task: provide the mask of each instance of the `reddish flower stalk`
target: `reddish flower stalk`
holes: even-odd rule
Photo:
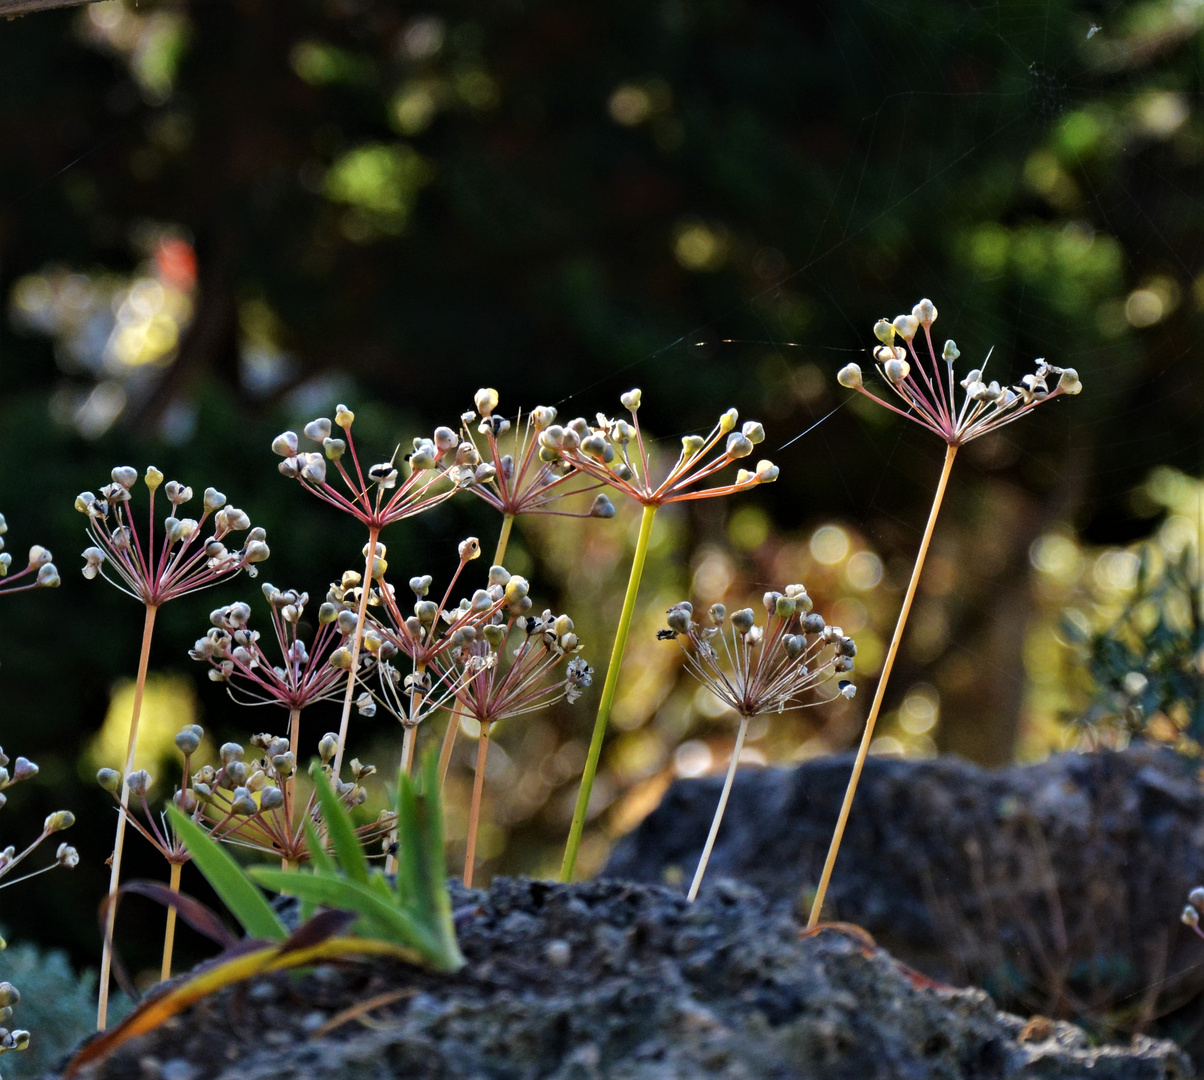
[[[468,828],[463,884],[471,888],[475,861],[475,848],[491,728],[496,722],[540,710],[563,698],[574,703],[592,681],[592,668],[576,654],[580,645],[571,620],[567,615],[554,616],[546,610],[541,617],[488,623],[481,632],[437,662],[456,689],[455,694],[465,714],[479,722],[480,734]],[[520,643],[507,658],[505,647],[512,633],[524,635]],[[553,682],[556,666],[568,659],[564,678]]]
[[[938,314],[930,300],[922,299],[909,314],[877,321],[873,331],[881,343],[872,354],[883,378],[907,409],[901,409],[866,389],[859,365],[847,364],[836,376],[843,387],[854,389],[883,406],[933,432],[946,443],[946,455],[908,587],[887,653],[810,913],[808,927],[817,924],[893,666],[922,571],[957,451],[965,443],[1009,424],[1042,403],[1081,392],[1082,385],[1074,368],[1060,368],[1040,359],[1033,374],[1025,375],[1019,384],[1009,388],[982,379],[986,367],[971,370],[959,383],[965,392],[961,406],[956,402],[954,364],[961,354],[953,340],[947,340],[938,361],[930,329]],[[916,349],[915,338],[923,328],[926,356]],[[1049,388],[1051,374],[1058,377],[1053,389]],[[903,346],[894,345],[896,336],[904,342]]]
[[[132,774],[153,629],[158,608],[170,600],[206,588],[245,569],[250,577],[257,573],[255,565],[270,555],[263,528],[252,528],[245,512],[226,505],[226,497],[214,488],[205,489],[200,519],[180,518],[177,511],[194,497],[192,489],[171,480],[164,487],[164,494],[171,507],[157,539],[155,525],[155,496],[164,479],[161,471],[151,466],[143,477],[150,494],[145,538],[139,531],[128,506],[137,471],[127,466],[113,469],[111,483],[100,490],[99,496],[87,491],[76,497],[75,508],[88,517],[88,533],[97,543],[85,549],[83,573],[88,580],[101,576],[121,591],[144,603],[145,617],[124,772],[126,778]],[[129,792],[123,785],[111,867],[108,910],[98,998],[98,1030],[106,1026],[112,940],[122,859]],[[233,534],[249,530],[241,548],[232,551],[226,544]],[[213,518],[213,533],[204,540],[205,525]]]

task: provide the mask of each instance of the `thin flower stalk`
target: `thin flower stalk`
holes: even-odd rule
[[[120,804],[121,793],[125,787],[142,812],[146,824],[127,808],[128,821],[162,856],[169,864],[169,890],[178,893],[182,867],[191,857],[167,822],[165,815],[160,815],[157,821],[148,804],[147,793],[154,781],[146,770],[138,770],[131,774],[124,785],[122,773],[110,768],[101,768],[97,774],[97,782]],[[175,801],[180,808],[190,804],[195,810],[196,801],[189,791],[188,780],[191,756],[200,746],[203,730],[199,725],[188,725],[177,734],[174,742],[183,755],[183,787],[176,792]],[[165,930],[160,979],[165,982],[171,975],[176,923],[176,909],[169,906]]]
[[[474,445],[462,443],[456,433],[447,428],[437,428],[433,439],[417,438],[407,459],[410,475],[401,480],[396,460],[400,448],[396,448],[390,460],[363,468],[351,432],[355,413],[340,403],[333,423],[343,431],[343,437],[333,437],[329,418],[317,418],[304,427],[304,436],[322,447],[322,452],[300,452],[297,433],[286,430],[273,441],[272,450],[283,459],[277,467],[283,475],[297,480],[316,497],[359,520],[368,531],[363,580],[370,585],[362,590],[352,642],[334,768],[335,776],[340,774],[355,690],[371,583],[383,579],[385,548],[379,541],[384,527],[434,507],[487,474],[489,468],[482,465]],[[345,493],[329,479],[328,462],[332,464]],[[343,463],[349,455],[351,470]]]
[[[560,460],[642,504],[643,512],[626,593],[604,682],[561,870],[561,881],[572,881],[594,782],[618,682],[618,678],[657,509],[664,504],[735,494],[777,479],[779,469],[768,460],[759,461],[754,470],[739,469],[734,482],[711,487],[700,486],[736,461],[749,456],[765,436],[761,424],[749,420],[737,431],[738,414],[734,408],[725,412],[708,436],[690,435],[683,438],[680,456],[661,482],[652,480],[650,458],[638,420],[641,392],[636,388],[620,396],[632,422],[598,414],[593,425],[581,417],[564,426],[552,424],[540,433],[540,456],[547,461]]]
[[[581,646],[570,617],[545,610],[541,617],[511,618],[504,622],[496,621],[485,626],[480,634],[449,654],[441,664],[450,681],[458,685],[456,696],[465,713],[480,724],[477,760],[470,810],[463,881],[466,887],[472,887],[477,834],[491,729],[496,722],[541,710],[562,699],[575,702],[592,681],[592,668],[577,654]],[[557,668],[567,661],[563,678],[556,679]],[[507,646],[515,637],[521,640],[507,653]]]
[[[718,805],[687,898],[694,902],[705,874],[731,790],[751,717],[822,704],[822,700],[807,702],[800,700],[834,677],[853,670],[856,645],[838,626],[827,625],[821,615],[812,611],[813,604],[803,585],[788,585],[783,592],[769,591],[762,597],[768,616],[765,626],[756,624],[753,608],[740,609],[728,616],[723,604],[713,604],[709,610],[710,626],[702,626],[693,617],[692,605],[683,601],[668,611],[667,626],[657,637],[677,640],[683,651],[687,670],[740,717],[739,728]],[[849,700],[856,694],[851,681],[840,680],[839,694]],[[713,643],[719,639],[721,651]]]
[[[170,600],[199,591],[241,571],[256,576],[256,566],[270,555],[263,528],[253,528],[246,513],[227,504],[226,496],[212,487],[203,492],[201,518],[180,517],[181,508],[193,499],[192,489],[173,480],[164,484],[163,473],[152,465],[143,478],[149,493],[146,531],[142,534],[130,510],[132,490],[138,478],[135,468],[124,466],[113,469],[110,482],[97,495],[84,491],[75,500],[76,509],[88,518],[88,535],[96,542],[83,551],[85,579],[103,578],[144,605],[145,617],[123,776],[133,774],[138,728],[155,621],[159,608]],[[113,929],[116,913],[114,899],[119,888],[129,792],[123,786],[111,864],[109,900],[98,997],[98,1030],[106,1026]],[[159,487],[171,508],[156,536],[155,501]],[[231,549],[230,542],[235,534],[247,532],[240,548]],[[213,531],[205,538],[210,523]]]
[[[9,574],[12,563],[12,554],[4,550],[4,537],[9,529],[4,515],[0,513],[0,580],[0,595],[21,592],[41,588],[57,587],[62,581],[52,560],[53,556],[49,550],[40,545],[34,545],[29,549],[27,565],[15,574]]]
[[[938,435],[946,444],[946,455],[908,585],[871,706],[809,916],[808,928],[818,923],[847,822],[894,663],[913,602],[958,449],[970,441],[1006,426],[1043,403],[1082,392],[1082,385],[1076,369],[1057,367],[1040,358],[1034,371],[1010,388],[984,378],[987,361],[957,382],[953,366],[961,354],[953,340],[946,340],[938,360],[931,329],[938,313],[931,301],[923,298],[909,314],[877,321],[873,330],[880,343],[872,354],[884,381],[907,408],[900,408],[865,388],[860,366],[850,363],[838,372],[838,382]],[[956,395],[957,384],[965,391],[959,407]],[[923,349],[916,348],[916,337],[923,330]]]

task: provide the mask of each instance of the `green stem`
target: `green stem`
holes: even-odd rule
[[[503,523],[494,556],[492,565],[502,565],[508,547],[508,543],[515,517],[514,513],[506,513],[503,518]]]
[[[892,639],[889,647],[839,815],[808,921],[808,929],[814,928],[818,922],[855,793],[867,754],[893,665],[921,575],[958,446],[948,443],[943,469],[936,490],[925,530]]]
[[[175,907],[169,907],[168,909],[161,968],[161,982],[167,981],[171,976],[172,959],[173,955],[177,911]],[[171,864],[169,888],[172,893],[179,893],[182,864],[174,862]]]
[[[97,1019],[97,1030],[106,1028],[112,953],[112,945],[116,912],[116,896],[119,886],[129,796],[128,779],[133,769],[137,740],[137,732],[148,669],[150,648],[157,609],[155,605],[147,605],[128,739],[119,815],[111,863],[111,871],[99,985]]]
[[[628,633],[632,619],[639,586],[648,550],[653,521],[658,507],[654,504],[645,504],[625,598],[602,693],[561,870],[561,880],[566,883],[571,882],[580,847],[589,801],[614,698]]]

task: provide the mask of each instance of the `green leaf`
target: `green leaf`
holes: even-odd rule
[[[368,865],[349,811],[335,792],[324,772],[320,768],[314,770],[313,778],[323,820],[336,858],[342,870],[354,881],[365,884],[368,880]]]
[[[432,941],[437,942],[442,958],[440,962],[447,970],[457,970],[464,962],[456,941],[449,896],[446,886],[441,808],[439,798],[438,761],[434,754],[427,754],[423,761],[422,773],[423,789],[421,793],[411,779],[404,775],[399,778],[398,807],[398,835],[399,843],[397,876],[398,890],[411,910],[415,921]]]
[[[274,867],[256,867],[251,870],[252,877],[266,887],[311,903],[353,912],[370,925],[365,927],[388,939],[423,950],[422,935],[410,917],[382,899],[368,885],[355,882],[342,875],[334,876],[286,870]]]
[[[248,876],[245,870],[202,829],[170,803],[167,810],[170,820],[198,867],[250,938],[283,941],[288,937],[288,931],[263,894]]]
[[[303,827],[310,856],[311,867],[320,872],[332,874],[337,873],[337,867],[335,862],[327,851],[326,846],[319,835],[310,816],[306,814],[303,819]]]

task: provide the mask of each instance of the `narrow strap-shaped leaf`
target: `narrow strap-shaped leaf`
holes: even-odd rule
[[[252,868],[251,873],[255,880],[269,888],[321,905],[355,912],[367,925],[366,929],[403,944],[420,949],[424,948],[423,935],[410,916],[381,899],[370,886],[361,884],[342,877],[333,878],[315,874],[289,871],[267,866]]]
[[[336,874],[337,870],[336,864],[328,852],[325,844],[319,835],[311,817],[307,813],[303,820],[303,827],[310,856],[311,865],[318,873]]]
[[[263,894],[239,864],[187,816],[169,802],[167,809],[170,820],[192,856],[193,860],[248,935],[252,938],[283,942],[288,936],[288,931]]]
[[[349,811],[334,791],[324,772],[320,769],[314,769],[313,777],[322,816],[336,858],[343,872],[354,881],[364,883],[368,881],[368,864]]]
[[[465,964],[456,941],[449,896],[446,887],[441,807],[439,802],[438,761],[434,754],[427,754],[423,761],[422,773],[423,789],[421,794],[411,779],[403,775],[399,780],[398,805],[398,827],[401,846],[398,855],[398,890],[403,898],[402,908],[407,911],[418,929],[435,951],[431,961],[442,970],[457,970]]]
[[[297,928],[281,946],[282,954],[309,948],[346,931],[355,920],[355,913],[343,910],[325,909],[308,919]]]
[[[161,883],[149,881],[133,881],[122,886],[118,894],[129,893],[146,897],[176,910],[181,918],[193,929],[223,948],[227,948],[235,944],[237,940],[219,916],[211,908],[192,897],[172,890]]]

